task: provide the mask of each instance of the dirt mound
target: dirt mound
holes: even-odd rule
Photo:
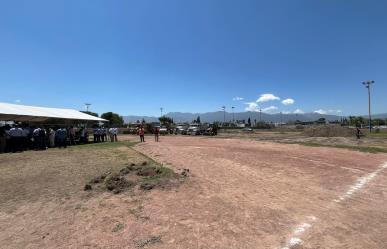
[[[317,126],[306,128],[303,133],[304,135],[312,137],[350,137],[355,136],[355,131],[352,129],[344,127],[337,125],[319,125],[321,126]]]
[[[111,174],[104,180],[104,184],[107,190],[111,191],[116,194],[121,192],[135,185],[136,184],[132,182],[127,180],[126,178],[119,174]]]
[[[190,169],[185,169],[180,175],[176,173],[172,170],[166,167],[158,165],[151,165],[146,162],[144,162],[138,165],[132,163],[123,168],[117,173],[106,172],[100,176],[95,177],[87,183],[84,189],[86,192],[95,189],[93,185],[100,189],[104,189],[112,192],[116,194],[122,192],[126,190],[134,187],[138,185],[140,190],[150,190],[159,187],[163,188],[170,185],[174,182],[179,182],[179,178],[187,177]]]

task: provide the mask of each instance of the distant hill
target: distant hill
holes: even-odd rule
[[[281,122],[281,118],[283,122],[296,121],[296,120],[305,121],[314,121],[320,118],[324,118],[330,121],[340,120],[341,116],[331,115],[324,115],[315,113],[295,114],[273,114],[261,113],[261,120],[267,122]],[[176,122],[191,122],[199,116],[202,122],[206,122],[211,123],[215,121],[220,121],[221,123],[224,119],[224,112],[220,111],[215,112],[199,113],[189,113],[175,112],[167,113],[166,116],[172,118]],[[235,120],[244,120],[247,122],[248,118],[250,117],[252,123],[255,119],[258,123],[260,119],[260,113],[256,112],[239,112],[234,114]],[[143,116],[124,116],[124,123],[136,122],[137,120],[141,121],[143,119],[147,122],[157,122],[159,117]],[[233,121],[233,114],[226,112],[225,117],[225,121]]]
[[[378,114],[372,115],[372,119],[387,119],[387,113],[383,113],[385,114]],[[368,115],[364,115],[365,118],[368,118]]]

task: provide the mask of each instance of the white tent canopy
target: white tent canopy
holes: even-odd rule
[[[4,103],[0,103],[0,120],[7,121],[17,121],[15,122],[26,121],[39,122],[44,121],[50,119],[64,119],[68,120],[91,121],[97,121],[106,122],[107,120],[101,118],[86,114],[76,110],[70,109],[50,108],[44,107],[30,106],[14,104]]]

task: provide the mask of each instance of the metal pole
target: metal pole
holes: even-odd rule
[[[233,123],[235,123],[234,112],[234,108],[236,107],[232,107],[233,119]]]
[[[375,83],[374,82],[373,80],[368,80],[370,81],[366,81],[362,82],[365,87],[367,88],[368,92],[368,103],[369,119],[369,131],[371,134],[372,130],[372,126],[371,121],[372,123],[371,114],[371,92],[370,94],[371,89],[369,88],[371,88],[371,84]]]
[[[366,87],[368,88],[368,100],[369,104],[368,102],[369,108],[369,128],[370,134],[372,130],[371,126],[372,128],[371,119],[371,99],[370,90],[370,86]]]

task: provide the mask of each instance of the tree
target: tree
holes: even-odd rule
[[[98,113],[96,113],[89,111],[80,111],[80,112],[93,116],[98,117]]]
[[[124,122],[123,117],[118,114],[111,112],[106,112],[108,113],[103,113],[100,117],[109,121],[109,125],[114,126],[122,126]]]
[[[196,123],[200,124],[201,123],[200,116],[198,116],[196,120]]]
[[[165,116],[163,116],[159,118],[160,124],[166,126],[168,130],[169,129],[170,129],[173,123],[173,122],[172,118]]]
[[[248,121],[249,122],[247,122],[249,127],[251,127],[251,120],[249,116]]]

